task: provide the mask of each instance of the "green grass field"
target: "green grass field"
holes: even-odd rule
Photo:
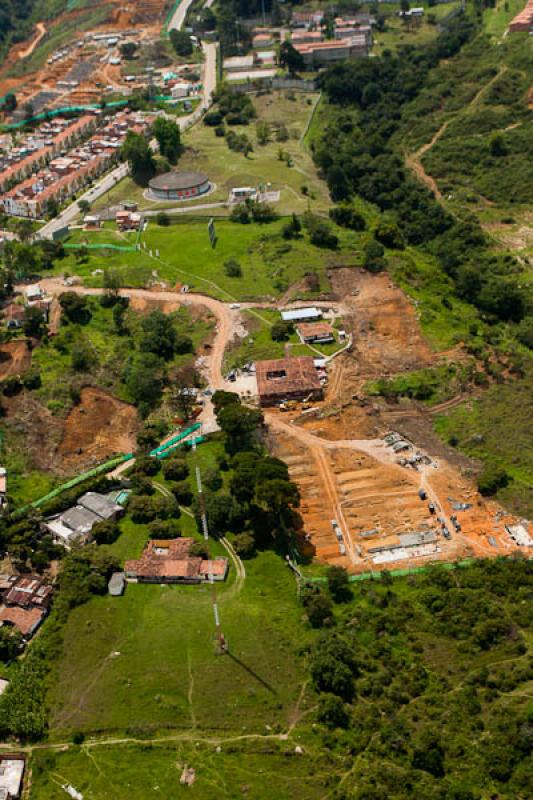
[[[309,346],[302,343],[296,332],[292,333],[286,342],[273,341],[271,335],[271,325],[280,320],[280,312],[269,309],[255,309],[253,310],[243,310],[242,315],[248,335],[236,341],[225,353],[225,367],[229,369],[241,366],[250,361],[265,359],[280,358],[286,355],[309,355],[315,357],[323,356],[327,357],[343,347],[344,343],[334,342]]]
[[[51,708],[50,740],[62,740],[78,730],[88,733],[134,732],[145,735],[169,729],[261,733],[267,724],[280,731],[287,727],[303,683],[302,662],[297,649],[306,642],[306,634],[299,624],[300,610],[297,605],[295,580],[277,555],[266,553],[246,565],[248,575],[243,588],[238,592],[233,577],[217,590],[222,626],[232,654],[223,658],[215,654],[212,590],[207,586],[129,585],[123,598],[97,597],[72,612],[65,628],[62,651],[56,663],[48,700]]]
[[[495,464],[505,469],[510,478],[510,484],[499,492],[498,499],[510,510],[530,518],[533,513],[533,453],[527,443],[530,439],[533,410],[532,401],[532,375],[507,384],[494,386],[485,392],[480,399],[468,402],[438,418],[435,423],[436,431],[448,441],[453,437],[457,442],[457,448],[488,464]]]
[[[151,202],[144,197],[144,189],[135,185],[131,179],[125,179],[93,205],[94,211],[126,200],[135,200],[142,209],[162,209],[172,207],[186,207],[226,201],[232,187],[265,185],[272,190],[281,192],[280,202],[275,204],[277,214],[302,213],[309,209],[324,213],[331,205],[326,184],[319,177],[304,138],[305,133],[318,98],[318,94],[302,93],[291,94],[279,91],[252,98],[258,117],[247,126],[235,126],[236,133],[245,133],[252,141],[255,150],[247,157],[229,149],[224,138],[216,137],[213,128],[200,123],[194,126],[184,135],[183,140],[187,148],[176,169],[201,171],[207,175],[216,188],[209,195],[186,204]],[[271,125],[270,141],[264,145],[257,144],[256,126],[257,121],[265,121]],[[275,140],[275,130],[278,123],[285,123],[290,138],[282,143]],[[280,149],[290,156],[292,167],[279,158]],[[217,215],[228,215],[230,209],[214,209]]]
[[[319,800],[335,780],[333,773],[337,760],[320,752],[319,740],[312,748],[305,746],[302,756],[294,753],[297,736],[288,743],[269,737],[267,731],[261,739],[223,741],[218,745],[215,737],[205,741],[202,736],[192,734],[184,739],[158,744],[107,745],[93,748],[73,747],[62,753],[37,753],[33,760],[33,780],[32,800],[61,800],[65,795],[59,784],[66,778],[93,800],[144,800],[148,796],[167,798],[195,797],[204,800],[233,800],[240,797],[262,800]],[[192,787],[180,785],[180,777],[185,766],[195,768],[196,780]]]
[[[77,263],[74,251],[70,251],[64,260],[56,262],[55,272],[81,276],[88,285],[102,285],[102,274],[93,274],[96,269],[111,268],[119,272],[123,286],[143,286],[153,280],[155,271],[158,277],[172,285],[177,283],[188,284],[191,291],[200,291],[221,299],[249,300],[275,298],[310,271],[318,273],[323,287],[327,288],[326,272],[328,267],[337,265],[354,266],[359,263],[360,235],[341,229],[335,229],[341,243],[337,251],[322,249],[310,244],[307,234],[296,240],[286,241],[281,236],[283,220],[263,225],[252,224],[243,225],[225,220],[216,220],[217,241],[215,248],[211,248],[206,221],[182,219],[176,224],[164,228],[151,222],[142,237],[142,246],[140,252],[90,251],[87,263]],[[67,242],[74,243],[93,242],[108,241],[113,244],[127,244],[118,234],[106,231],[94,232],[74,231]],[[232,257],[240,263],[243,273],[242,278],[230,278],[225,274],[224,263]]]

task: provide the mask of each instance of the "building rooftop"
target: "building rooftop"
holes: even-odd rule
[[[78,499],[78,505],[96,514],[103,519],[112,519],[117,513],[122,511],[122,508],[109,497],[105,495],[93,492],[88,492]]]
[[[322,319],[322,311],[315,307],[303,307],[280,312],[283,321],[317,320]]]
[[[0,623],[11,623],[20,631],[23,636],[31,636],[39,626],[45,615],[45,611],[41,609],[35,608],[26,609],[18,607],[2,607],[0,610]]]
[[[204,184],[208,181],[208,177],[202,173],[194,172],[168,172],[152,179],[149,183],[150,188],[167,191],[178,190],[183,190],[196,188]]]
[[[4,796],[9,800],[20,797],[22,786],[22,782],[25,765],[25,761],[23,756],[16,758],[11,756],[0,759],[0,792],[4,792]]]
[[[140,559],[126,561],[125,566],[126,575],[146,580],[169,580],[198,581],[210,577],[223,579],[227,573],[228,565],[227,559],[204,560],[199,557],[189,555],[191,546],[195,540],[191,538],[179,538],[171,540],[151,540],[147,545]]]
[[[297,332],[304,338],[315,336],[329,335],[333,336],[333,328],[329,323],[321,321],[322,322],[300,323],[297,326]]]
[[[259,396],[280,395],[291,392],[318,390],[322,388],[318,374],[311,356],[301,356],[272,360],[260,361],[256,362],[256,373]]]

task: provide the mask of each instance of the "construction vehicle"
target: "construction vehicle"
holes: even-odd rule
[[[424,489],[420,489],[418,493],[419,498],[423,501],[427,499],[427,494],[425,490]]]
[[[310,393],[307,397],[303,399],[302,404],[302,410],[306,410],[312,407],[313,393]]]
[[[284,412],[291,411],[297,409],[298,405],[297,401],[293,400],[286,400],[282,402],[281,402],[279,406],[280,411]]]

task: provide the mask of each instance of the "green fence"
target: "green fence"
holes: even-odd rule
[[[404,577],[424,572],[436,566],[446,569],[454,569],[457,567],[466,567],[475,563],[476,559],[470,558],[455,562],[433,562],[425,566],[416,567],[393,570],[387,570],[376,572],[369,572],[356,575],[350,575],[348,579],[351,582],[357,582],[367,580],[381,580],[385,572],[394,577]],[[313,583],[327,583],[327,578],[323,576],[304,576],[306,581]]]
[[[62,484],[44,496],[15,511],[11,517],[17,518],[30,508],[37,508],[56,497],[64,491],[72,488],[90,478],[109,471],[123,463],[134,458],[133,453],[118,456],[96,467],[89,471],[82,473],[74,478]]]
[[[182,1],[183,0],[177,0],[172,6],[168,13],[163,26],[162,31],[162,35],[168,35],[168,26],[174,14]]]
[[[99,109],[104,110],[108,108],[114,108],[123,107],[127,105],[129,101],[127,100],[114,101],[109,103],[102,107],[102,104],[97,104],[74,106],[68,106],[42,112],[17,123],[13,123],[1,126],[6,130],[16,130],[28,124],[54,118],[61,115],[81,113],[85,111],[95,110]],[[5,96],[2,100],[5,101]]]
[[[132,246],[124,246],[111,244],[101,243],[95,243],[93,244],[65,244],[64,247],[66,249],[81,249],[85,248],[88,250],[110,249],[115,251],[128,252],[136,252],[138,247]]]

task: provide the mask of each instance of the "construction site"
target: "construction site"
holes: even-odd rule
[[[507,530],[520,523],[495,502],[481,497],[475,485],[476,465],[441,442],[433,432],[431,418],[451,404],[447,402],[428,409],[418,402],[397,406],[365,396],[364,385],[373,378],[445,362],[451,354],[433,352],[421,334],[414,307],[387,276],[372,276],[357,270],[339,270],[329,276],[344,311],[343,323],[353,339],[350,348],[328,364],[328,382],[323,401],[300,404],[294,400],[266,412],[271,448],[286,464],[301,493],[302,527],[300,545],[306,555],[324,563],[342,566],[352,573],[368,573],[421,566],[431,562],[506,555],[519,549],[528,554],[531,546],[523,538],[521,546]]]
[[[126,3],[116,0],[106,0],[93,4],[68,4],[74,7],[49,23],[38,23],[32,42],[14,46],[0,69],[0,98],[11,92],[16,94],[19,108],[4,120],[13,124],[23,119],[30,104],[33,115],[67,106],[74,106],[98,103],[105,97],[125,96],[154,79],[153,75],[134,68],[138,59],[152,65],[152,69],[172,66],[171,51],[160,38],[170,4],[156,0],[132,0]],[[119,47],[129,41],[137,47],[136,60],[124,61]],[[50,41],[60,42],[55,49],[50,49]],[[63,28],[66,32],[63,44],[61,33]]]

